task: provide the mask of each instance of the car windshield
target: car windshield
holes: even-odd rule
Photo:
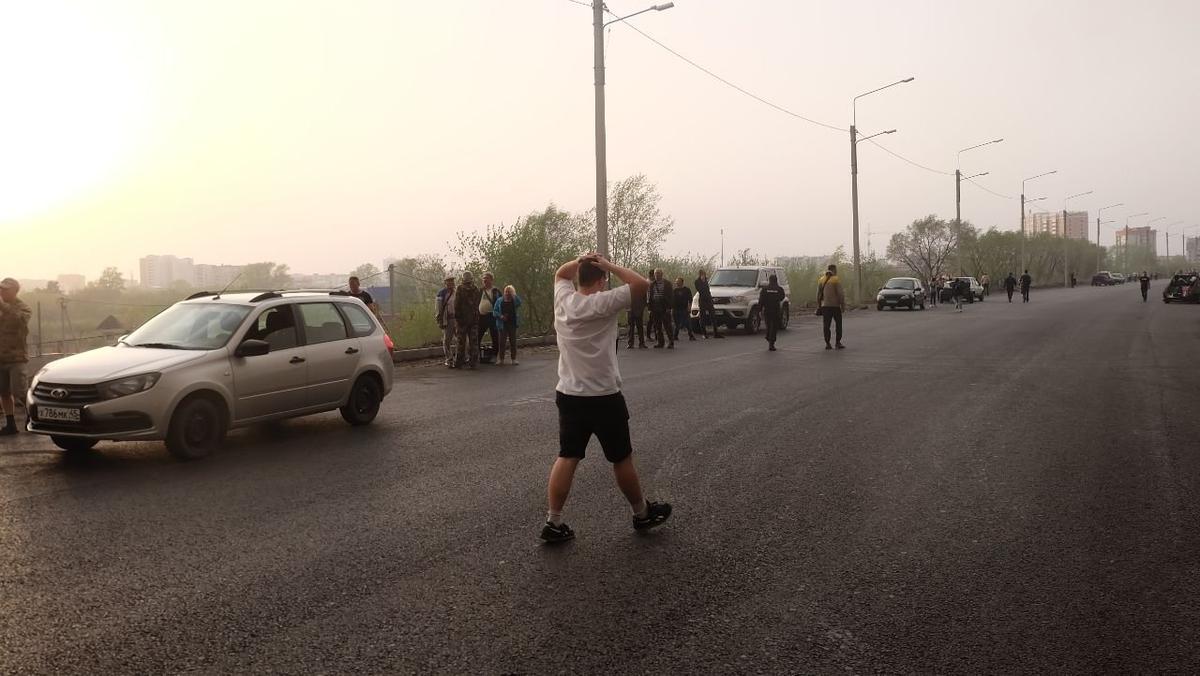
[[[912,290],[917,288],[913,279],[896,278],[888,281],[885,285],[884,289],[891,289]]]
[[[759,274],[759,270],[743,270],[721,269],[715,272],[710,280],[710,286],[745,287],[756,287]]]
[[[174,305],[150,320],[122,341],[133,347],[192,350],[210,350],[220,348],[226,344],[249,313],[251,307],[216,303],[186,303]]]

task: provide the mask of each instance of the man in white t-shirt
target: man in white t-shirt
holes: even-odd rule
[[[559,413],[560,452],[550,473],[547,492],[548,515],[540,537],[550,544],[574,539],[574,533],[562,520],[562,511],[570,491],[575,471],[593,434],[598,438],[606,458],[612,463],[617,484],[633,509],[633,527],[640,531],[660,525],[671,515],[671,505],[646,501],[633,461],[628,422],[629,413],[621,391],[621,381],[615,348],[618,334],[617,314],[630,308],[632,294],[646,295],[649,282],[637,272],[618,266],[595,253],[561,265],[556,273],[554,293],[554,321],[559,353],[556,403]],[[610,271],[625,283],[623,287],[607,291]],[[579,287],[577,291],[573,283],[577,276]]]

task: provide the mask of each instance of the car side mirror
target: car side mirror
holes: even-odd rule
[[[249,339],[242,342],[235,351],[235,356],[241,358],[267,355],[270,351],[270,344],[266,341],[254,339]]]

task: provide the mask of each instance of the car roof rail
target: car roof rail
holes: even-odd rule
[[[249,302],[254,303],[260,302],[266,300],[277,298],[281,298],[283,294],[276,292],[272,291],[268,291],[253,297]]]
[[[203,297],[212,296],[216,296],[216,294],[212,292],[206,291],[200,291],[192,294],[188,296],[185,300],[191,300]]]

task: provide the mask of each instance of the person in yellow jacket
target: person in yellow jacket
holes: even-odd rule
[[[823,323],[823,333],[825,341],[825,349],[844,349],[842,341],[843,331],[843,314],[846,304],[846,300],[844,290],[837,276],[837,265],[830,264],[823,276],[818,279],[818,312],[822,315]],[[836,345],[831,345],[831,323],[836,323]]]

